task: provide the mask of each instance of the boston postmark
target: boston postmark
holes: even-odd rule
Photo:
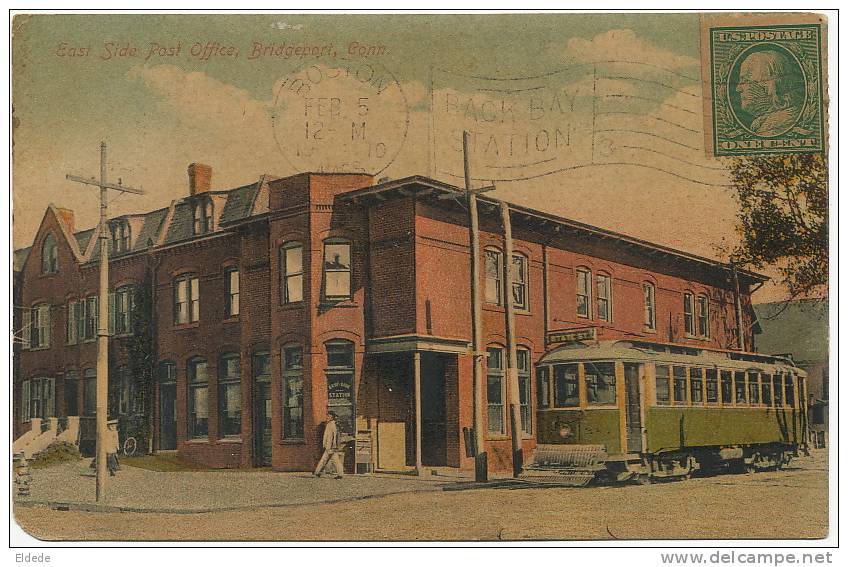
[[[748,26],[744,18],[737,18],[734,25],[713,25],[702,21],[702,62],[704,79],[706,148],[716,156],[731,156],[796,152],[822,152],[825,144],[825,91],[822,80],[823,50],[822,23],[780,23],[769,25],[755,22]]]

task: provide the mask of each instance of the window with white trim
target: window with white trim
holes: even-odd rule
[[[700,337],[707,338],[710,336],[709,311],[709,300],[707,296],[702,294],[698,296],[697,300],[698,312],[698,334]]]
[[[591,271],[582,267],[576,269],[576,276],[577,280],[576,287],[576,310],[578,317],[591,318],[591,306],[592,300],[591,296],[592,280]]]
[[[225,276],[227,288],[226,303],[226,317],[232,317],[238,316],[240,312],[240,274],[237,267],[233,267],[225,270]]]
[[[208,438],[208,369],[206,360],[202,358],[194,358],[189,361],[187,370],[188,380],[188,434],[190,438]]]
[[[199,280],[197,276],[193,274],[188,274],[177,277],[174,281],[174,324],[184,324],[198,321],[200,307]]]
[[[694,297],[693,293],[686,291],[683,295],[684,330],[686,335],[694,336],[696,332],[695,327],[695,312]]]
[[[597,315],[599,320],[606,321],[611,321],[612,317],[612,279],[608,274],[602,273],[597,274]]]
[[[287,439],[304,439],[304,427],[303,412],[304,408],[303,391],[303,348],[298,345],[291,345],[282,348],[282,360],[283,428],[283,437]]]
[[[488,433],[501,434],[506,434],[505,423],[504,384],[505,373],[503,348],[492,347],[487,349],[487,401]]]
[[[303,300],[303,283],[304,279],[303,258],[303,246],[301,242],[297,241],[284,243],[280,250],[281,298],[283,303],[295,303]]]
[[[651,330],[656,330],[656,290],[654,284],[645,281],[643,284],[644,308],[644,324],[646,329]]]
[[[59,269],[58,254],[58,250],[55,238],[52,234],[48,234],[45,239],[42,245],[42,274],[52,274],[57,273]]]
[[[114,295],[114,333],[117,335],[126,335],[132,333],[132,320],[136,288],[134,285],[127,285],[117,289]]]
[[[51,332],[51,320],[50,305],[46,303],[42,303],[33,306],[30,311],[30,349],[45,349],[50,347]]]
[[[533,431],[532,426],[531,381],[531,358],[530,351],[526,349],[520,348],[517,351],[517,363],[518,375],[519,397],[521,425],[522,431],[525,435],[531,435]]]
[[[521,254],[514,254],[512,258],[512,300],[515,308],[521,310],[527,310],[529,306],[528,295],[528,261],[527,257]]]
[[[499,250],[486,248],[485,253],[485,301],[491,304],[498,305],[502,305],[502,295],[503,255]]]
[[[225,353],[221,357],[218,379],[218,412],[219,424],[218,433],[219,437],[237,437],[241,435],[241,392],[240,369],[240,356],[236,353]]]
[[[324,298],[330,300],[339,300],[348,299],[351,295],[351,242],[339,239],[329,239],[324,241]]]

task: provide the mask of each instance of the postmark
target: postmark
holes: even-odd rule
[[[732,156],[808,152],[822,152],[825,146],[825,90],[822,78],[825,55],[823,51],[823,27],[821,23],[790,23],[745,25],[744,18],[738,18],[735,25],[706,25],[702,19],[702,61],[704,78],[706,147],[714,156]]]
[[[332,64],[315,63],[289,73],[281,78],[276,87],[273,117],[273,128],[275,140],[281,153],[297,171],[364,173],[377,175],[389,167],[401,150],[406,139],[409,122],[409,109],[402,86],[393,74],[377,61],[354,57],[340,59]]]

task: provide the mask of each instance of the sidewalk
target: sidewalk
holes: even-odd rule
[[[84,510],[142,512],[190,513],[350,501],[407,492],[440,491],[444,485],[456,483],[456,478],[395,475],[347,475],[342,479],[327,477],[317,478],[308,473],[291,473],[230,470],[159,472],[124,465],[117,475],[109,478],[105,498],[100,502],[95,502],[95,478],[89,466],[90,458],[82,461],[33,470],[30,497],[14,497],[15,505],[30,506],[37,505]]]

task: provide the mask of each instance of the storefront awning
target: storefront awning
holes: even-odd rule
[[[385,337],[372,338],[366,341],[366,354],[377,354],[407,352],[436,352],[460,354],[468,354],[470,347],[470,340],[426,335],[405,334]]]

